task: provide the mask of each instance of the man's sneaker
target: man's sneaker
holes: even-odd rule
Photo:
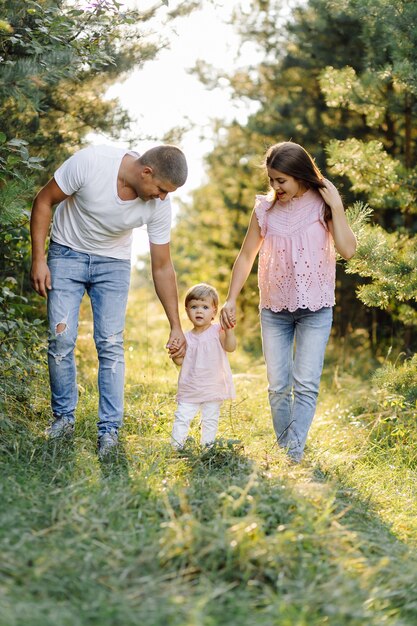
[[[114,432],[106,432],[99,436],[98,443],[98,455],[101,459],[108,455],[110,452],[114,451],[118,443],[118,434]]]
[[[54,440],[66,437],[71,437],[74,433],[74,423],[65,417],[59,417],[52,423],[50,427],[46,429],[46,435],[50,440]]]

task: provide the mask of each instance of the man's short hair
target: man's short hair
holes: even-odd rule
[[[172,145],[161,145],[148,150],[142,155],[138,159],[142,165],[151,167],[154,171],[155,175],[162,180],[168,182],[177,187],[183,186],[186,181],[188,173],[188,167],[184,153],[176,146]]]
[[[206,283],[200,283],[195,285],[188,290],[186,294],[185,301],[185,308],[191,300],[198,300],[207,298],[211,298],[213,305],[217,310],[219,299],[219,297],[216,289],[210,285]]]

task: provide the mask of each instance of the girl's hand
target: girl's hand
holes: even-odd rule
[[[220,321],[221,327],[225,330],[234,328],[236,324],[236,302],[231,300],[226,301],[220,312]]]
[[[340,195],[337,189],[334,184],[330,181],[324,177],[323,181],[326,186],[318,189],[325,203],[332,209],[343,209],[343,203]]]
[[[168,350],[170,358],[183,358],[185,354],[186,348],[186,342],[185,337],[181,331],[177,332],[171,331],[171,333],[166,347]]]

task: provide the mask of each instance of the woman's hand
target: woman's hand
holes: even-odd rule
[[[332,211],[335,209],[343,209],[343,202],[339,193],[337,189],[333,183],[327,179],[323,177],[323,182],[326,186],[318,189],[325,203],[329,206]]]
[[[220,313],[220,322],[221,326],[224,330],[234,328],[236,324],[236,302],[232,300],[227,300],[223,306]]]

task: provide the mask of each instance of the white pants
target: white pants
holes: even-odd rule
[[[171,440],[173,448],[179,448],[183,446],[187,438],[191,422],[201,408],[201,445],[212,443],[215,439],[217,432],[220,412],[221,402],[213,402],[191,403],[179,402],[175,414],[175,418],[172,431]]]

